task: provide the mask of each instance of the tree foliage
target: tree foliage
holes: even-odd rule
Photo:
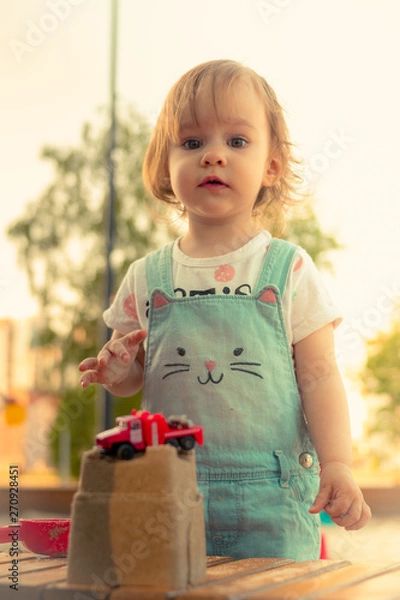
[[[95,420],[94,400],[85,403],[79,391],[77,365],[84,357],[96,354],[102,342],[102,313],[104,306],[104,276],[106,263],[105,220],[108,191],[108,141],[107,112],[99,111],[96,122],[83,124],[80,143],[76,147],[62,148],[45,145],[40,156],[53,166],[54,179],[39,197],[27,205],[23,214],[9,227],[8,234],[17,246],[19,260],[27,274],[31,291],[39,303],[41,314],[41,325],[35,336],[35,346],[56,345],[62,349],[60,363],[56,366],[61,372],[61,390],[45,390],[60,393],[60,409],[51,436],[51,444],[56,458],[58,445],[57,432],[68,424],[73,442],[72,465],[76,475],[80,454],[92,438]],[[115,238],[112,259],[116,289],[131,262],[171,239],[172,227],[154,218],[150,200],[142,184],[141,172],[144,153],[150,137],[150,124],[132,107],[126,107],[120,111],[117,127],[116,147],[113,156],[116,192],[115,207]],[[323,236],[314,212],[310,209],[306,216],[290,220],[285,237],[303,246],[319,266],[328,265],[327,252],[338,247],[334,238]],[[127,412],[139,399],[116,399],[116,414]],[[72,409],[77,398],[82,400],[82,411]]]
[[[306,210],[303,210],[301,215],[288,219],[287,225],[283,237],[288,240],[303,247],[309,254],[317,266],[321,269],[325,269],[332,270],[332,265],[329,256],[330,252],[343,248],[333,235],[327,234],[321,230],[316,214],[311,205],[307,205]]]
[[[398,311],[392,322],[391,331],[378,333],[376,337],[367,343],[367,356],[362,375],[366,392],[382,398],[374,413],[374,424],[370,429],[370,433],[383,433],[394,441],[399,441],[400,431],[400,367],[399,363],[400,349],[400,317]]]
[[[72,461],[76,475],[76,457],[87,447],[88,435],[83,435],[82,430],[93,433],[95,421],[95,402],[88,403],[77,417],[75,411],[69,410],[73,397],[79,396],[77,365],[84,357],[97,354],[104,335],[102,320],[105,292],[106,242],[105,222],[109,175],[107,114],[100,110],[96,122],[83,124],[79,146],[71,148],[44,147],[40,156],[53,165],[54,178],[38,199],[28,204],[24,212],[8,229],[9,236],[17,246],[19,262],[27,273],[31,291],[40,306],[40,328],[35,332],[34,343],[36,347],[56,345],[62,349],[60,363],[53,366],[61,371],[61,390],[45,390],[59,393],[60,399],[59,415],[51,433],[51,443],[56,458],[60,422],[68,421],[73,441]],[[115,205],[115,237],[112,261],[116,289],[129,264],[170,238],[169,228],[156,220],[150,209],[150,199],[143,186],[141,176],[142,161],[150,134],[150,126],[134,108],[128,106],[120,116],[117,129],[116,147],[113,156],[116,192]],[[138,401],[130,398],[115,400],[116,414],[123,412]]]
[[[82,334],[87,331],[86,341],[74,339],[74,346],[91,346],[97,341],[94,331],[104,301],[105,239],[105,214],[108,191],[108,174],[107,153],[108,141],[107,128],[87,123],[83,126],[81,144],[76,148],[58,148],[47,145],[42,151],[42,158],[51,163],[54,169],[54,180],[37,200],[28,204],[23,215],[9,228],[9,236],[17,243],[19,258],[28,275],[30,288],[40,304],[44,321],[56,339],[67,337],[80,326]],[[149,125],[131,107],[118,124],[116,149],[113,157],[116,179],[115,219],[117,223],[113,264],[118,282],[129,263],[156,246],[158,227],[149,211],[148,197],[141,182],[141,167],[144,150],[149,138]]]

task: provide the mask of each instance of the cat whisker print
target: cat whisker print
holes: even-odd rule
[[[261,366],[261,363],[249,362],[236,362],[234,363],[230,363],[230,367],[231,371],[239,371],[253,375],[263,379],[262,375],[252,370],[246,369],[245,367],[257,366]]]
[[[164,365],[164,367],[169,368],[175,368],[175,370],[170,371],[163,376],[162,379],[164,379],[170,376],[171,375],[183,372],[187,372],[190,371],[190,366],[189,364],[181,363],[168,363]]]

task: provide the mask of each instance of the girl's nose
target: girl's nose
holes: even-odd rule
[[[226,159],[222,151],[216,148],[212,149],[205,151],[202,157],[201,162],[202,166],[211,166],[215,165],[224,166],[226,163]]]

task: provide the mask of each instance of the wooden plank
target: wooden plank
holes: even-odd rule
[[[110,588],[102,588],[89,585],[68,584],[64,582],[59,584],[49,586],[42,589],[42,595],[40,596],[40,600],[109,600],[111,593]],[[19,600],[19,598],[14,598],[14,600]]]
[[[23,561],[35,559],[37,558],[37,555],[33,554],[29,552],[24,552],[20,551],[18,555],[18,559],[19,561]],[[0,555],[0,565],[5,564],[9,564],[13,557],[9,556],[8,552],[2,552]]]
[[[346,561],[307,561],[299,563],[283,559],[248,559],[237,561],[223,557],[208,557],[207,581],[191,589],[171,591],[160,587],[137,587],[129,586],[111,589],[94,586],[72,585],[66,584],[66,573],[67,559],[42,557],[27,553],[19,558],[19,588],[16,597],[15,590],[10,589],[5,570],[9,556],[1,555],[0,572],[4,574],[0,579],[0,594],[1,600],[34,600],[182,600],[272,600],[293,599],[312,600],[316,599],[331,600],[400,600],[400,563],[394,562],[373,561],[351,564]]]
[[[254,594],[250,594],[246,596],[252,600],[277,600],[283,598],[305,598],[310,599],[323,597],[332,590],[340,588],[344,586],[346,587],[352,583],[369,576],[381,572],[387,568],[387,562],[383,563],[363,563],[351,564],[345,561],[337,563],[333,569],[328,567],[334,561],[322,561],[327,563],[328,568],[319,572],[306,572],[300,573],[298,577],[294,579],[280,582],[277,578],[275,585],[265,590],[260,590]]]
[[[242,570],[237,573],[227,577],[209,581],[205,584],[184,592],[178,596],[172,596],[181,600],[226,600],[232,597],[236,600],[240,598],[251,598],[254,594],[272,587],[276,587],[276,583],[285,582],[309,574],[314,576],[328,569],[336,569],[343,565],[343,561],[323,561],[317,560],[298,563],[291,561],[282,561],[280,564],[278,559],[274,559],[270,566],[263,569],[256,570],[251,568],[251,561],[261,559],[250,559],[247,570]]]
[[[73,600],[108,600],[109,597],[115,600],[133,599],[148,600],[165,600],[183,592],[179,591],[172,591],[163,587],[150,587],[126,586],[113,589],[105,588],[93,588],[93,586],[75,585],[71,585],[64,582],[43,590],[41,600],[68,600],[73,598]],[[230,563],[234,563],[233,558],[220,556],[207,558],[207,569],[213,568]],[[218,577],[218,571],[213,571],[211,577]],[[274,559],[267,559],[268,564]]]
[[[325,598],[337,600],[378,600],[400,600],[400,577],[399,573],[390,573],[378,577],[347,589]]]
[[[66,577],[66,566],[59,567],[49,568],[25,572],[19,572],[19,589],[27,587],[31,588],[37,586],[39,587],[47,584],[65,581]]]
[[[46,567],[36,564],[32,561],[22,561],[18,565],[18,591],[10,588],[6,577],[0,578],[1,599],[6,600],[18,598],[18,600],[41,600],[41,592],[44,586],[50,584],[54,584],[65,580],[66,576],[66,569],[65,560],[62,566]],[[56,559],[49,559],[54,561]]]
[[[233,562],[234,560],[233,558],[225,556],[207,556],[206,559],[206,567],[208,568],[212,566],[229,562]]]
[[[345,586],[338,584],[323,594],[323,600],[393,600],[400,599],[400,563],[384,564],[377,570],[375,562],[365,563],[369,568],[358,581],[348,581]],[[307,599],[317,598],[321,596],[307,596]]]
[[[168,600],[171,596],[169,591],[164,587],[124,586],[111,591],[110,600]],[[84,597],[80,600],[86,600]]]
[[[1,600],[41,600],[41,592],[43,584],[50,582],[59,581],[65,578],[65,574],[60,574],[60,569],[65,569],[66,559],[55,559],[44,557],[40,557],[30,553],[20,553],[18,557],[18,589],[16,590],[9,587],[13,582],[8,579],[10,563],[11,558],[7,555],[1,555],[0,578],[0,594]]]
[[[195,586],[189,590],[169,590],[164,587],[154,587],[123,586],[112,591],[111,596],[111,600],[164,600],[168,598],[168,600],[185,598],[192,592],[197,591],[198,595],[195,597],[208,600],[209,596],[209,586],[217,584],[224,586],[225,584],[243,576],[247,576],[292,563],[294,561],[287,559],[261,558],[247,559],[235,561],[231,559],[214,561],[214,557],[207,563],[212,565],[207,567],[207,580],[203,583]]]
[[[40,557],[35,555],[31,555],[24,558],[18,557],[18,574],[24,576],[26,573],[34,571],[50,569],[57,569],[61,567],[65,567],[67,563],[65,558],[58,558]],[[8,557],[8,561],[0,563],[0,581],[9,575],[9,569],[12,563],[11,562],[12,558]]]
[[[289,559],[263,558],[254,558],[250,559],[244,559],[212,566],[207,569],[207,581],[196,587],[201,587],[205,585],[209,586],[211,584],[222,583],[243,576],[266,571],[272,569],[278,568],[285,565],[291,564],[295,561]]]
[[[163,600],[167,598],[171,598],[171,595],[182,593],[179,591],[172,591],[164,587],[160,587],[156,586],[152,587],[127,586],[119,587],[114,589],[106,588],[101,589],[97,587],[73,584],[62,583],[44,590],[42,596],[42,600],[49,600],[58,599],[63,600],[72,599],[75,593],[74,600],[83,600],[87,599],[104,600],[110,598],[118,600],[123,600],[124,598],[150,600]],[[225,564],[234,562],[232,558],[228,557],[207,557],[207,564],[209,568],[219,566]]]

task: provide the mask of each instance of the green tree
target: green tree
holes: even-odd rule
[[[17,247],[20,262],[27,273],[31,291],[39,303],[41,314],[41,326],[35,333],[33,344],[38,347],[56,345],[62,349],[59,365],[61,385],[57,390],[45,389],[60,394],[60,409],[50,437],[55,460],[58,452],[59,432],[68,427],[71,434],[73,475],[78,474],[80,453],[92,445],[95,428],[94,392],[83,393],[79,388],[77,365],[84,357],[96,354],[102,342],[101,334],[106,256],[105,239],[105,215],[108,192],[108,169],[107,160],[108,140],[107,115],[104,110],[99,112],[96,122],[83,124],[80,143],[73,148],[44,147],[40,156],[52,165],[55,177],[38,199],[29,203],[21,217],[10,226],[8,232]],[[143,156],[150,137],[150,125],[132,106],[120,110],[114,156],[116,192],[115,212],[116,234],[112,261],[117,287],[131,262],[171,239],[173,227],[155,218],[150,199],[143,187],[141,173]],[[333,237],[322,235],[315,213],[310,209],[305,215],[289,220],[285,237],[307,249],[317,264],[324,267],[328,264],[327,253],[339,247]],[[141,401],[137,398],[115,399],[116,414],[124,414]]]
[[[105,215],[108,192],[108,141],[107,114],[101,109],[95,123],[85,123],[82,128],[80,144],[72,148],[44,147],[40,156],[53,166],[54,179],[37,200],[29,203],[24,212],[8,229],[9,236],[16,244],[20,263],[27,273],[30,287],[40,306],[40,327],[35,333],[33,344],[38,347],[56,345],[62,349],[60,362],[54,367],[60,369],[61,388],[52,391],[60,394],[60,409],[50,437],[55,459],[58,447],[58,432],[69,426],[73,443],[72,453],[73,473],[77,474],[78,458],[82,450],[92,445],[95,426],[95,402],[85,402],[86,396],[79,391],[77,365],[84,357],[96,354],[102,342],[102,315],[105,291],[104,277],[106,260],[105,237]],[[168,226],[160,224],[149,209],[150,199],[143,186],[141,176],[142,161],[150,134],[150,124],[132,107],[126,107],[120,114],[117,130],[116,148],[113,155],[116,189],[115,210],[116,232],[112,260],[116,289],[130,263],[171,238]],[[138,399],[115,399],[116,414],[125,413]],[[81,411],[72,406],[77,397],[81,399]]]
[[[381,397],[381,401],[374,411],[374,420],[369,432],[373,434],[377,433],[384,434],[392,441],[399,443],[400,437],[400,367],[399,363],[400,349],[400,316],[399,309],[397,306],[390,331],[378,333],[375,338],[367,342],[367,358],[362,373],[365,389],[368,393]]]
[[[321,269],[333,270],[329,255],[333,251],[343,248],[333,235],[324,233],[320,227],[316,213],[311,205],[307,204],[306,208],[298,215],[294,214],[291,218],[288,219],[286,227],[282,237],[305,248],[316,265]]]

